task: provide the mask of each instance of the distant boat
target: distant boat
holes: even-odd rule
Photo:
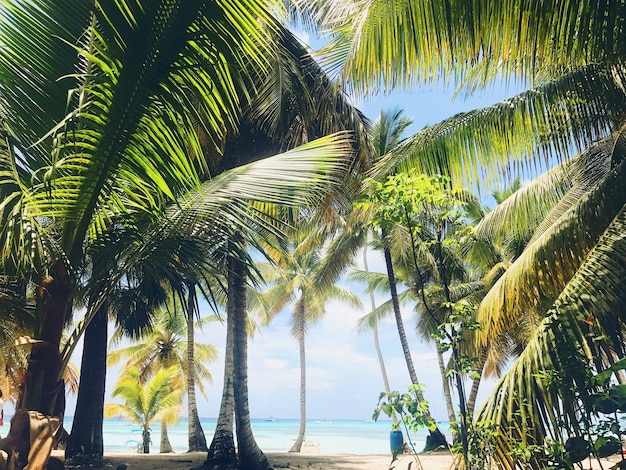
[[[263,421],[268,422],[276,422],[278,418],[272,417],[271,416],[267,418]]]
[[[329,420],[317,420],[316,419],[315,424],[334,424],[334,422]]]

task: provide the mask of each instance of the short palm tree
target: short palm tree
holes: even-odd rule
[[[178,373],[175,378],[177,388],[186,388],[186,379],[189,374],[193,374],[201,392],[206,396],[202,381],[212,381],[207,365],[216,359],[216,348],[210,344],[198,343],[193,344],[195,359],[192,365],[193,369],[189,370],[188,363],[187,322],[180,311],[164,308],[157,313],[157,322],[142,339],[140,343],[111,351],[108,360],[109,365],[116,364],[125,359],[124,369],[137,369],[140,382],[145,382],[159,370],[163,368],[174,368]],[[171,446],[167,438],[167,420],[163,419],[161,423],[161,441],[160,452],[172,452]],[[121,329],[114,334],[113,340],[120,339]]]
[[[316,277],[323,263],[333,263],[330,259],[324,261],[321,256],[322,248],[321,243],[309,240],[303,235],[295,235],[299,243],[293,243],[285,251],[272,251],[271,263],[259,267],[263,275],[263,279],[271,286],[259,294],[260,305],[266,308],[266,322],[269,323],[273,317],[288,306],[292,306],[292,335],[297,339],[299,347],[300,369],[300,425],[297,437],[289,452],[300,452],[305,437],[306,425],[306,359],[305,336],[309,327],[322,318],[326,311],[326,304],[333,300],[345,302],[355,307],[362,307],[358,296],[336,285],[328,285],[317,282]]]
[[[165,416],[175,407],[180,407],[184,387],[174,387],[179,373],[175,366],[166,369],[161,369],[148,380],[142,383],[140,376],[138,369],[128,369],[120,378],[112,393],[112,397],[122,399],[122,404],[106,404],[105,413],[106,417],[121,416],[137,423],[142,426],[142,453],[150,453],[150,443],[151,425]]]

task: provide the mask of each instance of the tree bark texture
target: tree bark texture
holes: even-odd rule
[[[297,437],[289,452],[300,453],[304,441],[306,428],[306,366],[305,343],[305,330],[304,325],[305,321],[305,313],[303,297],[302,295],[296,305],[296,322],[302,323],[298,328],[298,338],[300,366],[300,423]]]
[[[187,314],[186,318],[187,326],[187,384],[188,406],[188,452],[207,452],[208,449],[205,435],[201,426],[197,408],[197,403],[195,389],[195,381],[194,366],[195,362],[194,353],[195,344],[194,317],[196,310],[195,285],[189,284],[189,293]]]
[[[107,305],[103,304],[96,313],[85,331],[78,395],[71,432],[68,439],[65,454],[66,459],[72,459],[76,462],[94,463],[103,461],[103,415],[105,392],[107,348],[107,330],[108,324]]]
[[[161,421],[160,424],[161,430],[161,434],[159,450],[160,453],[172,453],[173,451],[169,438],[167,428],[167,424],[165,421]]]
[[[235,335],[234,322],[230,300],[227,309],[227,329],[224,364],[224,382],[220,410],[215,432],[209,448],[207,459],[203,465],[203,469],[210,470],[236,470],[239,466],[235,448],[234,433],[233,429],[234,425],[235,402],[234,393],[234,351]],[[229,277],[229,292],[231,290]]]
[[[51,266],[49,275],[40,283],[37,297],[40,325],[37,337],[41,342],[33,344],[29,358],[22,406],[29,410],[38,411],[45,415],[62,417],[64,413],[65,402],[62,384],[60,378],[61,361],[59,351],[59,347],[66,314],[69,306],[73,283],[62,261],[54,261]]]
[[[239,468],[243,470],[271,470],[268,460],[255,441],[251,426],[248,397],[247,352],[247,315],[246,306],[247,295],[246,276],[241,261],[229,257],[228,278],[228,316],[230,321],[232,315],[234,326],[234,382],[235,404],[235,416],[238,448]]]

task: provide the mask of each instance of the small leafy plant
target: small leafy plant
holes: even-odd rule
[[[396,431],[401,429],[402,425],[407,436],[410,436],[410,431],[414,432],[422,428],[435,429],[436,424],[429,414],[429,405],[427,401],[418,397],[422,396],[423,384],[413,384],[408,387],[408,392],[402,393],[397,391],[385,392],[380,393],[378,403],[373,413],[372,420],[377,421],[381,413],[392,418],[397,417],[392,424],[392,430]],[[408,442],[417,464],[421,469],[421,464],[417,456],[417,452],[412,441],[409,437]],[[396,460],[398,455],[405,449],[401,448],[393,450],[392,463]]]

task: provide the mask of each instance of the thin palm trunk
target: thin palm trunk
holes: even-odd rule
[[[449,382],[446,376],[446,368],[443,355],[441,351],[441,344],[439,340],[435,340],[435,345],[439,369],[442,382],[444,397],[446,405],[448,416],[449,422],[452,428],[456,423],[456,417],[454,408],[452,400],[452,396]]]
[[[208,451],[205,435],[201,426],[198,414],[195,387],[194,360],[195,337],[194,326],[194,317],[196,310],[197,300],[195,294],[195,285],[188,283],[189,291],[188,306],[186,318],[187,326],[187,386],[188,408],[188,452],[204,452]]]
[[[230,306],[228,307],[227,314],[227,329],[225,353],[224,380],[223,389],[219,414],[214,435],[208,451],[207,459],[204,463],[202,468],[206,470],[236,470],[238,467],[238,459],[235,451],[234,430],[233,432],[234,422],[235,405],[234,390],[234,351],[235,333],[233,317]]]
[[[246,275],[241,261],[230,257],[228,261],[228,321],[233,321],[234,325],[234,383],[235,405],[235,418],[237,434],[239,468],[247,470],[267,470],[271,469],[266,457],[257,444],[254,438],[251,426],[248,397],[247,352],[247,342],[248,338],[246,302],[247,296]]]
[[[147,454],[151,453],[150,452],[150,439],[151,441],[150,434],[150,430],[148,426],[144,425],[142,432],[142,449],[143,449],[142,453]]]
[[[160,424],[161,428],[161,435],[159,453],[172,453],[173,451],[169,438],[167,428],[167,423],[162,419]]]
[[[84,462],[92,464],[101,462],[103,457],[103,416],[105,392],[107,348],[107,332],[108,322],[106,305],[102,305],[86,329],[84,339],[78,395],[71,432],[68,439],[65,454],[65,459],[74,459],[74,462]]]
[[[390,387],[386,368],[380,345],[378,327],[377,328],[377,321],[372,328],[374,340],[374,344],[378,360],[384,387],[386,393],[389,394],[391,390]],[[368,274],[367,247],[363,251],[363,257],[364,271]],[[369,295],[371,309],[372,313],[376,308],[374,293],[370,290]],[[398,416],[393,412],[392,417],[394,424],[398,423]]]
[[[385,246],[383,250],[386,266],[390,289],[391,297],[395,320],[407,367],[412,384],[419,384],[412,359],[403,323],[398,299],[397,288],[391,255],[389,248]],[[429,435],[426,440],[425,451],[433,450],[442,446],[447,447],[447,443],[446,439],[437,426],[434,424],[429,430]],[[437,423],[427,411],[423,416],[432,423]],[[419,392],[417,398],[420,400],[424,400],[423,394]],[[386,233],[383,233],[383,244],[384,242]]]
[[[304,324],[305,320],[304,315],[304,303],[301,297],[296,306],[296,311],[297,321],[299,325],[298,330],[299,355],[300,359],[300,424],[298,434],[296,440],[288,452],[300,453],[304,440],[306,428],[306,368],[305,345],[305,333]]]
[[[483,374],[482,373],[486,362],[487,356],[487,348],[482,347],[478,362],[477,369],[480,373],[472,380],[472,384],[469,395],[468,394],[467,411],[468,417],[471,419],[473,416],[477,398],[478,391],[479,389]]]

